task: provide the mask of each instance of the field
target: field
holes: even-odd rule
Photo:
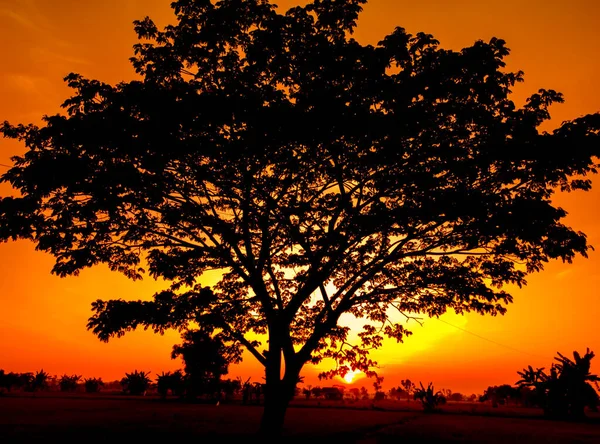
[[[201,442],[254,442],[252,435],[256,432],[263,407],[234,404],[213,405],[182,403],[170,400],[161,401],[153,397],[137,398],[103,394],[89,395],[77,394],[42,393],[0,396],[0,443],[61,442],[104,442],[111,440],[118,442],[164,442],[180,439],[197,439]],[[485,442],[498,443],[515,442],[538,443],[600,443],[600,418],[594,413],[586,423],[550,421],[541,418],[538,410],[510,407],[492,408],[486,405],[462,403],[448,404],[441,413],[425,414],[420,411],[417,403],[380,403],[373,408],[370,403],[341,404],[298,400],[288,411],[285,430],[285,442],[342,442],[346,443],[431,442]]]

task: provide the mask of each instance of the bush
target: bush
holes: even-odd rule
[[[186,382],[181,370],[178,370],[172,373],[170,372],[164,373],[164,371],[161,375],[157,375],[157,390],[159,394],[162,398],[166,398],[169,391],[174,395],[182,397],[185,393],[185,384]]]
[[[65,374],[59,379],[59,383],[60,391],[65,392],[73,392],[77,389],[78,383],[81,378],[81,375],[73,375],[69,376]]]
[[[134,372],[130,373],[126,373],[126,375],[121,381],[121,385],[124,393],[137,396],[145,393],[149,387],[151,381],[149,377],[150,372],[139,371],[135,370]]]
[[[99,392],[101,388],[101,387],[105,386],[101,378],[88,378],[84,380],[84,385],[86,393],[95,393]]]
[[[414,395],[414,399],[417,400],[417,399],[421,401],[425,412],[431,412],[435,410],[439,405],[445,405],[446,399],[440,391],[434,392],[434,388],[432,383],[430,382],[426,390],[421,382],[420,385],[420,389],[416,391]]]

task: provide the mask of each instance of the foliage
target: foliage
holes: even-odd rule
[[[178,371],[172,372],[162,373],[161,375],[157,375],[157,390],[162,399],[167,397],[169,391],[176,396],[183,397],[185,393],[186,384],[186,380],[181,370],[176,370]]]
[[[242,398],[243,404],[251,403],[260,404],[261,399],[264,395],[265,384],[257,382],[250,382],[250,378],[242,385]]]
[[[360,389],[357,387],[353,387],[348,391],[350,392],[352,396],[354,401],[358,401],[360,398]]]
[[[104,385],[104,383],[101,378],[87,378],[85,379],[84,380],[84,386],[86,393],[95,393],[99,392]]]
[[[28,381],[30,381],[33,375],[30,373],[21,374],[12,372],[6,373],[2,369],[0,372],[0,387],[8,391],[14,388],[17,389],[24,388]]]
[[[228,379],[220,381],[220,391],[223,395],[225,400],[230,400],[234,396],[240,393],[242,388],[242,382],[240,378],[234,379]]]
[[[71,392],[76,391],[79,382],[82,376],[80,375],[68,375],[64,374],[59,380],[60,391],[65,392]]]
[[[389,392],[389,397],[398,401],[411,395],[402,387],[393,387]]]
[[[414,394],[414,399],[417,400],[417,399],[421,401],[425,412],[431,412],[435,411],[438,406],[446,403],[446,399],[440,391],[435,392],[433,384],[430,382],[426,390],[421,382],[420,385],[420,389],[417,389]]]
[[[384,379],[384,377],[376,376],[374,381],[373,386],[375,390],[374,400],[381,400],[385,399],[385,394],[382,390],[382,383]]]
[[[202,330],[187,330],[182,334],[183,344],[173,346],[172,358],[181,357],[183,361],[186,375],[186,393],[192,397],[203,395],[215,396],[221,391],[220,380],[222,376],[228,374],[228,364],[240,362],[241,358],[239,347],[227,345],[218,334],[213,336]]]
[[[402,388],[403,388],[407,395],[407,399],[409,402],[412,395],[413,395],[416,390],[416,387],[414,383],[409,379],[405,379],[400,381]]]
[[[31,383],[31,391],[43,390],[47,390],[49,385],[49,374],[42,369],[42,370],[36,372]]]
[[[559,353],[555,363],[551,366],[549,374],[545,373],[544,368],[539,368],[535,370],[530,366],[517,373],[521,379],[515,383],[521,387],[531,387],[534,391],[536,403],[543,407],[546,415],[555,418],[581,418],[585,416],[585,407],[596,410],[600,402],[599,396],[591,384],[600,381],[598,376],[590,373],[591,361],[595,355],[588,348],[582,357],[577,351],[573,352],[574,361]]]
[[[451,393],[450,396],[447,397],[447,400],[455,402],[460,402],[465,400],[466,398],[462,393],[456,392],[455,393]]]
[[[479,399],[480,402],[491,401],[494,408],[498,407],[498,405],[505,405],[510,398],[516,402],[521,396],[519,389],[513,387],[507,384],[504,384],[499,386],[490,386],[485,390],[483,395]]]
[[[388,316],[395,309],[409,320],[420,314],[439,316],[446,311],[503,314],[512,298],[502,284],[524,285],[527,273],[541,270],[549,259],[571,260],[589,249],[584,235],[563,224],[566,211],[551,204],[554,191],[589,190],[588,173],[595,173],[600,115],[588,115],[563,124],[550,134],[537,130],[549,116],[548,106],[564,99],[554,90],[540,90],[518,109],[510,98],[511,89],[524,76],[505,70],[506,42],[497,38],[455,51],[442,49],[430,33],[409,34],[399,26],[375,45],[363,45],[351,37],[365,0],[315,0],[281,14],[267,0],[224,0],[219,2],[178,0],[172,4],[178,22],[161,30],[148,18],[134,23],[139,39],[132,62],[141,79],[113,85],[71,74],[65,78],[74,95],[63,103],[66,115],[45,116],[43,126],[3,124],[3,136],[22,141],[28,149],[0,179],[14,186],[19,196],[0,199],[0,240],[27,238],[57,259],[52,271],[64,277],[101,262],[135,280],[147,274],[172,284],[149,301],[96,301],[88,326],[104,341],[140,326],[161,332],[169,328],[185,329],[195,322],[235,348],[245,347],[266,369],[267,396],[266,425],[279,429],[302,366],[331,358],[339,364],[325,376],[334,376],[350,366],[373,376],[369,351],[380,346],[385,335],[400,342],[408,332],[403,322]],[[349,342],[349,329],[337,323],[345,312],[365,321],[357,343]],[[202,288],[200,279],[204,272],[217,269],[224,273],[213,289]]]
[[[313,397],[318,399],[322,397],[323,395],[323,390],[320,386],[316,386],[311,389],[311,393]]]
[[[125,377],[121,379],[120,383],[124,393],[127,394],[137,396],[145,394],[151,383],[151,379],[149,378],[150,372],[139,371],[135,370],[134,372],[130,373],[126,373]]]
[[[361,399],[365,400],[369,399],[369,395],[368,391],[365,387],[361,387],[360,389],[360,393]]]

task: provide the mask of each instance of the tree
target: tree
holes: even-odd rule
[[[62,277],[101,262],[135,280],[147,274],[172,283],[150,301],[96,301],[89,327],[104,341],[140,326],[161,332],[195,323],[219,333],[233,347],[244,347],[265,367],[266,389],[262,431],[279,433],[302,366],[332,357],[338,364],[328,377],[356,368],[373,377],[369,350],[381,346],[384,335],[401,341],[408,332],[402,317],[439,316],[446,311],[503,314],[512,298],[502,284],[524,285],[527,273],[538,271],[551,259],[569,260],[588,251],[586,237],[562,223],[566,212],[552,204],[553,192],[591,189],[587,173],[595,173],[600,114],[589,115],[565,123],[551,133],[539,132],[539,125],[549,118],[549,106],[563,97],[553,90],[540,90],[518,109],[510,98],[511,88],[524,77],[504,69],[508,48],[503,40],[479,41],[459,51],[444,50],[429,33],[411,34],[398,27],[374,46],[361,44],[351,37],[365,0],[316,0],[282,14],[266,0],[223,0],[218,2],[181,0],[172,3],[177,22],[160,31],[149,17],[134,23],[139,39],[132,62],[140,79],[113,85],[71,74],[65,79],[74,92],[63,104],[67,114],[44,117],[44,126],[3,124],[3,136],[20,140],[28,149],[1,178],[20,193],[0,200],[0,239],[28,239],[57,259],[52,271]],[[356,343],[350,340],[348,328],[337,324],[344,312],[364,320],[365,326]],[[221,281],[210,290],[201,286],[204,271],[222,270]]]
[[[401,380],[401,385],[407,395],[407,401],[411,402],[410,401],[410,398],[414,392],[415,392],[416,388],[415,384],[409,379],[404,379],[406,380]]]
[[[135,370],[134,372],[130,373],[126,373],[125,377],[121,378],[120,384],[125,394],[133,395],[135,396],[144,395],[151,383],[151,379],[149,377],[150,372],[139,371]]]
[[[410,395],[401,387],[393,387],[389,392],[389,397],[398,401],[399,401],[404,397],[406,397]]]
[[[187,330],[182,334],[183,344],[173,346],[172,359],[181,356],[184,363],[186,376],[186,391],[188,396],[195,397],[201,395],[216,396],[221,389],[221,376],[228,374],[228,365],[232,362],[240,362],[241,358],[238,347],[225,345],[218,335],[212,337],[203,330]]]
[[[465,400],[465,396],[462,394],[457,392],[455,393],[451,393],[447,398],[449,401],[460,402]]]
[[[384,379],[384,377],[376,376],[373,385],[375,392],[374,399],[375,401],[385,399],[385,394],[382,390],[382,383]]]
[[[104,383],[101,378],[88,378],[84,379],[84,385],[86,393],[98,393],[104,385]]]
[[[47,389],[49,384],[50,375],[42,369],[35,374],[32,382],[31,389],[33,391],[40,390],[42,391]]]
[[[434,412],[438,405],[446,403],[446,399],[440,390],[436,392],[434,388],[433,383],[430,382],[426,390],[422,383],[420,383],[420,389],[417,389],[414,394],[414,399],[417,400],[417,399],[421,401],[425,412],[429,413]]]
[[[183,397],[185,393],[185,389],[186,381],[184,376],[181,370],[176,370],[178,371],[172,372],[162,373],[161,375],[157,375],[157,391],[161,398],[164,399],[166,398],[169,391],[176,396]]]
[[[582,357],[577,351],[573,352],[574,361],[559,353],[555,359],[558,363],[551,366],[550,373],[546,374],[543,367],[535,370],[530,366],[521,372],[517,372],[521,378],[516,384],[522,388],[532,388],[535,402],[543,408],[546,416],[557,418],[572,418],[579,419],[584,417],[586,407],[596,411],[600,400],[598,394],[591,384],[600,381],[600,377],[590,373],[591,361],[595,355],[588,348]]]
[[[71,375],[71,376],[64,374],[59,380],[60,391],[65,392],[73,392],[77,390],[78,383],[82,376],[80,375]]]

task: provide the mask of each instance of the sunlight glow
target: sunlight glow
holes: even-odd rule
[[[355,377],[356,376],[361,373],[363,373],[359,370],[352,370],[348,372],[347,372],[343,379],[344,379],[345,382],[349,384],[352,383]]]

